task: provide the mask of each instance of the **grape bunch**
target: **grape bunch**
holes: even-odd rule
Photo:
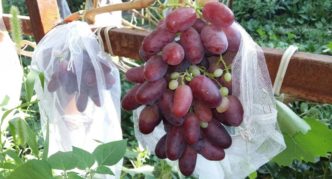
[[[70,62],[62,57],[54,60],[54,71],[48,83],[47,88],[49,92],[55,92],[59,89],[62,88],[66,94],[71,95],[75,95],[76,104],[78,111],[82,112],[86,109],[88,102],[89,97],[93,101],[96,106],[100,107],[101,105],[100,97],[97,84],[97,79],[95,69],[92,63],[91,59],[86,51],[83,51],[82,59],[74,59],[77,60],[82,60],[81,76],[78,78],[81,79],[80,83],[80,87],[78,87],[78,80],[75,68],[72,69],[68,68]],[[103,72],[103,79],[98,79],[99,80],[105,80],[105,88],[110,89],[115,82],[115,80],[111,74],[111,69],[109,65],[98,60],[98,66],[100,66]]]
[[[224,126],[239,126],[243,119],[243,108],[238,98],[232,95],[232,84],[231,65],[234,55],[239,50],[241,35],[234,21],[234,16],[231,10],[223,4],[218,2],[208,2],[202,9],[197,11],[190,7],[183,7],[177,8],[170,12],[165,19],[161,20],[155,30],[144,38],[139,53],[145,64],[141,66],[132,68],[126,72],[126,80],[137,84],[122,98],[122,107],[126,110],[133,110],[144,104],[144,107],[139,116],[138,122],[140,132],[144,134],[150,134],[158,124],[162,121],[166,133],[159,141],[155,148],[155,154],[162,159],[179,160],[180,171],[187,176],[191,175],[196,165],[197,154],[199,154],[209,160],[218,161],[223,159],[225,155],[224,149],[231,147],[232,139]]]

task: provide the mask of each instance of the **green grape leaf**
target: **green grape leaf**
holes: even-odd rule
[[[119,140],[121,141],[116,141],[99,145],[93,152],[93,154],[95,157],[99,165],[113,165],[117,163],[124,155],[126,151],[127,140]]]
[[[8,149],[9,150],[7,150],[3,153],[5,154],[11,158],[15,161],[16,165],[20,165],[23,164],[23,160],[21,159],[16,151]]]
[[[310,125],[311,129],[307,134],[298,133],[292,136],[284,133],[284,137],[287,148],[273,159],[272,161],[282,166],[287,166],[292,164],[293,160],[301,160],[307,162],[314,162],[316,158],[322,156],[326,156],[328,152],[332,152],[332,130],[328,129],[328,127],[322,123],[314,119],[309,118],[305,121]]]
[[[40,72],[38,76],[39,76],[39,79],[43,90],[44,90],[45,76],[43,72]]]
[[[95,162],[94,156],[90,153],[82,149],[75,147],[73,147],[73,154],[77,161],[77,168],[84,170],[87,168],[90,168]]]
[[[95,173],[102,174],[114,175],[114,174],[111,170],[111,169],[106,166],[102,165],[100,167],[99,165],[96,169]]]
[[[39,151],[38,146],[37,140],[35,132],[31,129],[26,121],[18,118],[14,119],[9,122],[9,126],[10,132],[14,139],[15,143],[16,143],[19,145],[23,145],[28,144],[30,147],[32,151],[35,156],[38,156]]]
[[[52,171],[50,166],[46,161],[40,160],[31,160],[29,161],[15,169],[9,176],[7,179],[53,179],[52,175]]]
[[[68,179],[83,179],[83,177],[79,176],[77,173],[73,172],[68,172],[67,175]]]
[[[52,167],[54,169],[67,170],[74,169],[77,165],[77,161],[75,157],[74,156],[72,151],[68,152],[62,152],[60,151],[56,153],[49,157],[48,161]]]
[[[34,71],[30,71],[27,76],[26,79],[25,84],[26,98],[27,101],[30,101],[32,96],[33,96],[34,87],[35,79],[37,76],[39,74]]]
[[[250,179],[256,179],[257,177],[257,171],[256,171],[252,173],[248,176],[249,178]]]

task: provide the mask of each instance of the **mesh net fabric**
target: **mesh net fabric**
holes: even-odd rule
[[[122,139],[121,123],[120,118],[120,98],[121,92],[120,85],[119,72],[116,67],[112,64],[109,56],[104,53],[99,44],[95,35],[87,24],[83,22],[74,22],[64,25],[58,26],[51,30],[39,43],[35,50],[32,62],[32,69],[38,72],[43,72],[45,77],[45,87],[43,88],[39,80],[36,80],[35,89],[40,102],[39,103],[42,129],[45,135],[48,121],[49,123],[49,134],[50,138],[49,155],[51,155],[58,151],[69,151],[75,146],[86,150],[92,152],[98,144]],[[91,90],[87,85],[82,85],[86,82],[87,66],[89,63],[89,70],[93,69],[96,81],[96,83],[93,89],[97,92],[97,99],[89,96],[85,110],[81,113],[78,109],[79,104],[77,96],[88,90],[89,94]],[[66,72],[75,74],[76,79],[70,78],[68,83],[57,88],[53,93],[48,88],[52,75],[58,71],[60,67],[59,63],[66,61]],[[121,173],[122,161],[111,167],[116,176],[102,175],[96,178],[119,178]],[[112,85],[110,88],[108,79],[112,79]],[[77,88],[66,88],[73,86]],[[68,89],[74,89],[69,92]]]
[[[8,99],[7,103],[1,106],[0,107],[0,117],[2,117],[5,111],[16,107],[20,105],[21,101],[20,100],[22,83],[23,79],[23,68],[20,63],[19,57],[17,52],[15,44],[12,40],[8,33],[2,17],[2,4],[0,3],[0,51],[1,56],[0,63],[0,103],[4,102],[6,98]],[[3,119],[2,125],[0,130],[3,131],[7,129],[9,122],[9,120],[13,118],[13,113],[9,113],[7,117]]]
[[[222,178],[233,179],[244,178],[274,157],[284,149],[285,145],[283,137],[277,125],[277,112],[275,106],[271,83],[265,61],[264,55],[262,49],[257,45],[246,31],[239,25],[239,24],[235,24],[241,33],[242,38],[240,48],[233,61],[232,68],[232,94],[238,97],[242,104],[244,109],[244,118],[242,124],[238,127],[227,127],[228,130],[232,137],[232,146],[225,150],[226,156],[222,161],[210,161],[199,155],[198,156],[194,176],[204,179],[207,178]],[[147,135],[141,134],[138,130],[138,117],[142,107],[134,112],[135,135],[141,145],[153,153],[158,140],[165,134],[164,128],[162,123],[154,129],[152,133]]]

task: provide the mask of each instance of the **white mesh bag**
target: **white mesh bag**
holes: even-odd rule
[[[20,97],[23,78],[23,69],[20,63],[15,44],[11,39],[7,31],[4,23],[2,18],[0,20],[0,52],[1,56],[0,65],[0,103],[5,102],[0,108],[0,118],[1,118],[5,110],[12,109],[20,104]],[[8,126],[8,120],[12,119],[13,114],[9,114],[2,123],[1,130],[5,130]],[[2,16],[2,7],[0,3],[0,15]]]
[[[242,36],[240,48],[233,61],[232,68],[232,95],[237,96],[243,105],[244,113],[244,118],[242,124],[238,127],[227,127],[228,132],[232,135],[232,143],[231,147],[225,150],[225,158],[220,161],[210,161],[198,154],[195,171],[193,175],[201,179],[213,178],[224,179],[235,179],[244,178],[274,157],[284,149],[285,145],[283,137],[277,125],[277,113],[271,83],[265,61],[264,55],[262,50],[253,40],[250,36],[240,25],[236,24],[236,26],[240,31]],[[134,112],[135,135],[141,145],[153,153],[156,145],[160,138],[165,134],[164,127],[162,123],[157,126],[151,134],[145,135],[139,132],[138,127],[138,120],[139,114],[142,109],[141,107]],[[172,162],[173,166],[177,164],[177,162]]]
[[[85,22],[74,22],[67,24],[58,26],[51,30],[39,43],[34,53],[32,64],[32,69],[38,72],[43,72],[45,76],[45,86],[43,89],[39,80],[36,80],[35,88],[39,101],[42,128],[45,135],[47,120],[49,123],[49,156],[58,151],[67,151],[71,150],[73,146],[92,152],[98,144],[122,139],[122,134],[120,122],[120,86],[119,73],[116,67],[111,63],[111,59],[102,50],[96,36]],[[119,178],[121,172],[122,162],[122,161],[111,167],[116,176],[101,176],[98,178]]]

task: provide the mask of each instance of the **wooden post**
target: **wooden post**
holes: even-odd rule
[[[301,99],[325,103],[332,103],[332,56],[315,54],[302,52],[296,52],[292,58],[288,67],[281,91],[282,92]],[[143,31],[130,29],[123,29],[113,29],[107,33],[109,33],[109,41],[111,42],[114,55],[127,57],[135,59],[139,59],[139,49],[143,39],[148,33],[147,31]],[[280,62],[281,58],[283,54],[283,50],[266,48],[263,48],[266,61],[272,82],[275,78]],[[105,37],[103,39],[105,42]]]
[[[25,0],[28,10],[30,18],[34,36],[36,40],[36,42],[39,42],[47,32],[53,28],[59,21],[60,23],[60,17],[58,8],[56,0]]]

